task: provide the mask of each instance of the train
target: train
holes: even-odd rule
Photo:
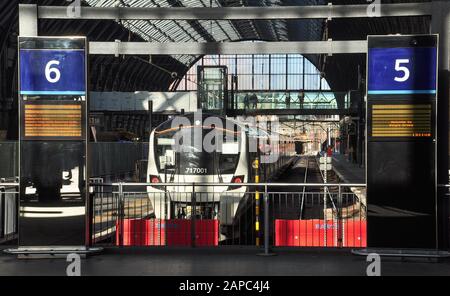
[[[151,132],[149,140],[149,151],[147,173],[147,194],[153,206],[153,218],[160,219],[188,219],[195,215],[200,219],[219,219],[221,228],[233,225],[235,219],[244,208],[254,189],[244,184],[248,183],[263,182],[269,181],[291,164],[296,154],[294,141],[288,136],[269,131],[232,118],[218,117],[214,114],[215,124],[211,124],[211,115],[203,114],[199,119],[193,114],[182,115],[182,120],[177,116],[164,122]],[[215,148],[212,152],[205,144],[210,144]],[[222,183],[228,183],[237,184],[232,186],[220,185]],[[176,187],[175,183],[184,184]],[[193,185],[185,186],[185,182]],[[213,183],[219,185],[209,186]]]

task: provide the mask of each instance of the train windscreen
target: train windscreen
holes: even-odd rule
[[[217,175],[234,174],[239,161],[240,151],[240,134],[237,128],[234,130],[213,128],[201,126],[197,127],[190,126],[174,130],[168,129],[156,131],[154,143],[155,159],[157,166],[159,172],[174,175]],[[196,132],[201,131],[201,144],[195,142],[196,135],[194,129],[198,129]],[[174,145],[178,139],[180,145]],[[209,149],[207,146],[209,142]]]

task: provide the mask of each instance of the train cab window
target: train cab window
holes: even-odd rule
[[[240,144],[240,134],[238,126],[234,129],[218,128],[211,126],[206,127],[199,125],[194,126],[185,126],[180,129],[174,130],[167,128],[163,130],[160,128],[155,134],[154,143],[156,147],[154,149],[155,153],[154,157],[159,173],[167,173],[179,175],[215,175],[234,174],[239,161],[240,154],[239,150]],[[209,140],[213,146],[221,146],[212,152],[205,151],[204,142]],[[174,145],[177,138],[183,140],[178,147],[174,151]],[[195,143],[199,134],[203,143]],[[215,140],[223,134],[223,141],[217,141]],[[215,134],[214,132],[220,133],[211,138],[208,137]]]
[[[220,152],[220,157],[219,161],[220,165],[220,173],[223,174],[234,174],[234,172],[238,163],[239,159],[239,142],[233,142],[229,143],[223,143],[222,148]]]

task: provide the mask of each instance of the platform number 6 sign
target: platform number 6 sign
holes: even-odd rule
[[[60,64],[60,62],[56,60],[52,60],[48,62],[45,68],[45,74],[46,80],[50,83],[57,83],[61,78],[61,74],[58,68],[51,66],[59,66]]]

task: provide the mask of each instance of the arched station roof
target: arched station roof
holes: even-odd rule
[[[111,41],[117,39],[124,41],[187,42],[197,41],[201,42],[255,40],[274,41],[303,41],[326,40],[330,38],[334,40],[350,40],[365,39],[368,34],[421,33],[429,33],[430,17],[403,17],[395,18],[334,19],[328,22],[324,20],[280,20],[198,21],[146,21],[142,20],[130,21],[82,20],[39,20],[39,35],[87,35],[91,41]],[[135,57],[91,56],[90,61],[90,85],[92,90],[101,91],[168,90],[174,81],[169,72],[178,72],[179,80],[200,57],[196,56],[145,56]],[[18,3],[46,5],[67,5],[71,2],[64,0],[23,1],[11,0],[0,2],[0,79],[2,83],[0,97],[13,96],[17,85],[14,73],[17,61],[16,44],[18,28]],[[336,5],[349,4],[367,4],[367,0],[189,0],[82,0],[83,5],[99,7],[123,6],[140,7],[166,6],[171,7],[239,6],[322,5],[331,2]],[[332,89],[336,91],[345,91],[357,88],[358,72],[364,73],[365,59],[364,55],[344,55],[329,56],[307,56],[324,74]],[[431,2],[428,0],[381,0],[385,3]]]

